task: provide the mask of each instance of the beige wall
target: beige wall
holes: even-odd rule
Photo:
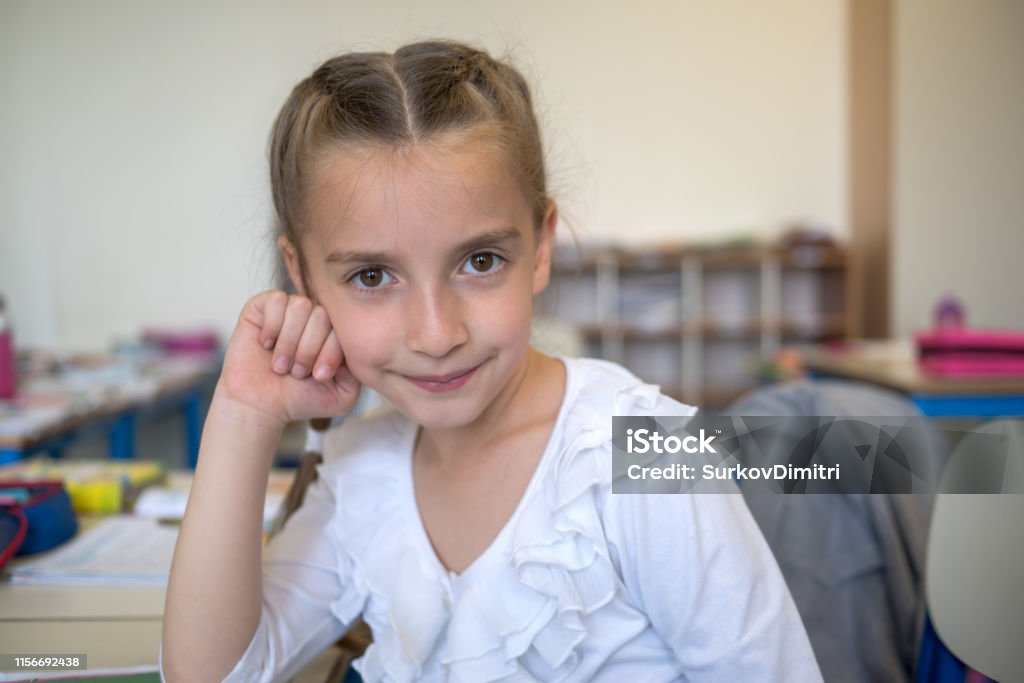
[[[0,290],[9,296],[21,342],[69,348],[103,348],[115,334],[134,334],[142,324],[181,325],[208,322],[228,331],[246,295],[268,285],[266,232],[271,221],[263,154],[269,124],[290,87],[322,59],[344,48],[386,48],[412,38],[447,35],[510,51],[536,85],[551,155],[554,188],[582,237],[631,241],[721,236],[740,228],[771,232],[788,220],[804,218],[844,233],[843,17],[841,0],[685,0],[640,0],[628,3],[518,1],[240,2],[141,3],[127,0],[5,0],[0,3],[0,150]]]
[[[964,299],[971,325],[1024,328],[1024,97],[1024,2],[1011,0],[900,0],[896,6],[896,107],[892,333],[900,336],[929,325],[933,303],[948,290]]]

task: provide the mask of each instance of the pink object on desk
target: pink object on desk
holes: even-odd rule
[[[146,330],[143,335],[143,341],[157,345],[162,350],[171,354],[198,354],[216,351],[220,345],[217,333],[211,330],[177,330]]]
[[[965,377],[995,377],[1024,375],[1024,332],[1007,330],[975,330],[962,328],[922,332],[916,335],[920,367],[926,371],[941,375]]]
[[[6,315],[6,304],[2,296],[0,296],[0,399],[13,399],[17,392],[15,353],[11,328]]]

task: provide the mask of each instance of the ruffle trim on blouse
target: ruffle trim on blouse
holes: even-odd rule
[[[337,539],[338,563],[348,574],[362,600],[338,600],[331,609],[342,621],[351,621],[361,612],[375,635],[375,641],[357,664],[366,681],[412,681],[423,677],[422,665],[429,657],[446,620],[443,598],[433,574],[420,562],[421,555],[410,548],[413,529],[403,510],[402,493],[394,493],[402,484],[402,467],[408,467],[408,460],[402,455],[402,427],[409,426],[398,414],[391,414],[374,420],[389,419],[395,429],[382,439],[374,429],[366,429],[379,443],[370,444],[364,441],[358,454],[328,462],[321,469],[321,475],[337,483],[337,512],[326,531]],[[360,433],[346,435],[359,441]],[[344,486],[346,481],[359,482],[354,486]]]
[[[611,485],[611,415],[654,414],[661,399],[657,386],[635,383],[615,392],[611,414],[580,403],[570,407],[563,426],[562,453],[546,459],[543,478],[556,481],[556,486],[531,486],[510,531],[512,552],[504,573],[473,565],[459,581],[460,590],[449,621],[445,590],[434,567],[426,566],[415,542],[418,518],[408,519],[398,496],[382,493],[402,484],[400,467],[408,467],[404,454],[386,467],[369,458],[341,459],[336,477],[356,477],[361,484],[337,505],[339,512],[331,524],[342,549],[374,550],[360,554],[341,549],[338,561],[349,568],[353,580],[370,595],[365,616],[377,639],[358,665],[365,680],[402,683],[420,678],[440,638],[447,638],[441,663],[446,666],[448,681],[496,681],[522,672],[517,660],[532,648],[550,669],[545,678],[559,679],[571,673],[580,659],[576,649],[586,634],[584,617],[613,601],[619,580],[609,556],[596,499]],[[341,619],[349,615],[354,603],[332,606]],[[477,569],[483,569],[489,583],[474,580]],[[375,448],[373,458],[391,457]]]
[[[578,661],[576,648],[586,634],[583,617],[609,603],[615,595],[617,580],[608,553],[592,492],[610,482],[610,465],[601,452],[607,450],[610,434],[599,429],[581,427],[567,443],[571,457],[551,464],[562,472],[547,472],[558,477],[559,486],[550,488],[538,487],[519,513],[512,530],[510,560],[503,582],[457,601],[444,659],[453,681],[496,681],[519,671],[517,659],[533,648],[556,679],[572,671]]]

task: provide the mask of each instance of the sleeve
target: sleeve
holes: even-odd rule
[[[245,653],[225,681],[250,683],[287,680],[344,634],[358,618],[366,602],[349,579],[344,557],[339,551],[330,524],[335,512],[334,495],[321,477],[311,485],[302,504],[264,550],[263,567],[263,606],[259,626]]]
[[[677,494],[610,494],[604,513],[610,554],[620,572],[627,591],[677,658],[688,681],[822,681],[821,675],[805,630],[779,568],[739,493],[681,493]]]

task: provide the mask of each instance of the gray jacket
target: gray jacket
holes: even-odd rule
[[[802,617],[825,680],[834,683],[901,682],[913,679],[924,615],[923,579],[926,542],[934,496],[921,494],[891,495],[871,494],[784,495],[743,492],[750,509],[774,553]],[[761,388],[736,401],[723,414],[738,416],[917,416],[921,414],[907,398],[892,392],[853,382],[833,381],[798,382]],[[942,436],[928,434],[922,448],[938,469],[944,463],[949,449]],[[789,444],[779,443],[780,451]]]

